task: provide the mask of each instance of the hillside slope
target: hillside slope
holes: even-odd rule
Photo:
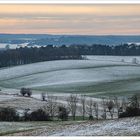
[[[98,56],[94,56],[89,60],[69,60],[53,61],[37,63],[19,66],[9,68],[1,69],[0,72],[0,87],[18,89],[22,87],[28,87],[34,89],[32,90],[46,91],[66,93],[70,93],[72,92],[76,93],[103,94],[121,94],[128,93],[126,94],[137,93],[140,91],[140,68],[139,64],[134,64],[129,60],[134,57],[124,57],[125,62],[121,62],[122,57],[115,57],[108,56],[102,57]],[[140,56],[136,58],[140,60]]]

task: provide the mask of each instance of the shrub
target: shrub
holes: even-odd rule
[[[0,121],[18,121],[19,120],[19,116],[16,111],[15,109],[7,107],[8,108],[1,108],[0,111]]]
[[[137,108],[127,107],[125,112],[121,113],[120,112],[119,118],[128,117],[140,116],[140,109]]]
[[[129,117],[140,116],[140,112],[139,103],[138,97],[135,95],[133,96],[130,98],[129,97],[130,102],[129,100],[129,106],[126,107],[126,111],[122,113],[119,114],[119,118],[125,117]]]
[[[94,120],[93,116],[91,114],[89,117],[89,120]]]
[[[30,120],[33,121],[49,121],[50,119],[49,114],[48,114],[44,111],[41,109],[39,109],[35,111],[30,114]]]
[[[30,97],[31,97],[32,93],[33,92],[29,89],[26,89],[27,96]]]
[[[20,93],[22,96],[25,96],[26,92],[26,89],[25,88],[21,88]]]
[[[27,88],[21,88],[20,93],[22,96],[28,95],[26,96],[31,97],[32,93],[31,89]]]
[[[59,106],[58,109],[58,118],[62,120],[63,121],[67,121],[68,119],[68,115],[69,113],[65,107],[61,106]]]
[[[129,117],[128,113],[127,112],[123,112],[119,114],[119,118]]]

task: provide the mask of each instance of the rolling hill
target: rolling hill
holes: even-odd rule
[[[0,88],[6,88],[19,89],[23,87],[28,87],[34,90],[40,91],[44,91],[62,93],[81,93],[95,95],[110,95],[114,94],[119,95],[139,93],[140,89],[140,64],[132,64],[131,60],[135,57],[123,57],[115,56],[117,57],[107,56],[89,56],[87,60],[63,60],[43,62],[19,66],[14,67],[6,68],[0,70]],[[136,58],[140,61],[140,56]],[[124,58],[124,62],[120,61]]]

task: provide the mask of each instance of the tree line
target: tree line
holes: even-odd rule
[[[140,55],[140,45],[133,44],[129,44],[113,45],[115,46],[109,45],[94,44],[92,45],[70,45],[70,48],[74,48],[78,51],[80,55],[107,55],[122,56],[135,56]]]
[[[59,47],[54,46],[50,45],[46,45],[48,46],[38,48],[36,47],[28,47],[12,49],[8,49],[4,51],[0,51],[0,67],[6,67],[18,65],[28,64],[38,62],[54,60],[71,59],[81,59],[81,55],[73,48],[74,49],[64,46],[66,45],[63,45]]]
[[[69,46],[63,45],[58,47],[58,46],[49,45],[40,47],[39,48],[35,47],[28,47],[12,49],[8,49],[4,51],[0,51],[0,67],[4,67],[11,66],[26,64],[38,62],[54,60],[71,59],[83,59],[82,56],[83,55],[110,55],[129,56],[140,55],[140,46],[135,44],[124,44],[113,46],[96,44],[90,45],[78,45],[74,44]]]
[[[87,99],[85,95],[76,95],[72,94],[67,97],[66,100],[66,104],[62,103],[59,103],[57,97],[53,95],[42,93],[41,96],[42,101],[46,103],[46,105],[45,105],[39,109],[32,111],[29,109],[25,109],[23,115],[19,115],[18,113],[15,109],[11,108],[1,108],[0,111],[0,121],[48,121],[59,120],[66,121],[70,119],[75,120],[76,120],[77,115],[82,120],[88,119],[89,120],[94,120],[105,119],[111,118],[109,119],[128,117],[140,116],[140,101],[138,96],[134,95],[128,99],[124,98],[119,99],[118,97],[106,98],[102,98],[101,101],[97,101],[92,98],[88,98]],[[26,97],[30,97],[31,95],[30,96],[26,96],[22,94],[25,89],[21,89],[21,95]]]

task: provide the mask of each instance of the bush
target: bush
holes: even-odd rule
[[[125,112],[121,113],[120,112],[119,118],[128,117],[140,116],[140,109],[139,108],[127,107]]]
[[[29,89],[26,89],[27,96],[30,97],[31,97],[32,93],[33,92]]]
[[[21,88],[20,93],[22,96],[28,95],[26,96],[31,97],[32,93],[31,89],[27,88]]]
[[[93,116],[91,114],[89,117],[89,120],[94,120]]]
[[[30,120],[33,121],[49,121],[50,119],[49,114],[48,114],[44,111],[41,109],[39,109],[35,111],[30,114]]]
[[[19,115],[17,113],[15,109],[11,108],[7,107],[9,108],[1,108],[0,111],[0,121],[18,121],[19,119]]]
[[[119,114],[119,118],[129,117],[128,113],[126,112],[121,113]]]
[[[62,120],[63,121],[67,121],[68,119],[68,115],[69,113],[65,107],[61,106],[59,106],[58,109],[58,118]]]
[[[126,111],[124,112],[119,114],[119,118],[125,117],[129,117],[140,116],[139,100],[137,96],[136,95],[132,96],[130,99],[129,97],[130,102],[129,100],[129,106],[126,107]]]
[[[26,89],[25,88],[21,88],[20,93],[22,96],[25,96],[26,92]]]

